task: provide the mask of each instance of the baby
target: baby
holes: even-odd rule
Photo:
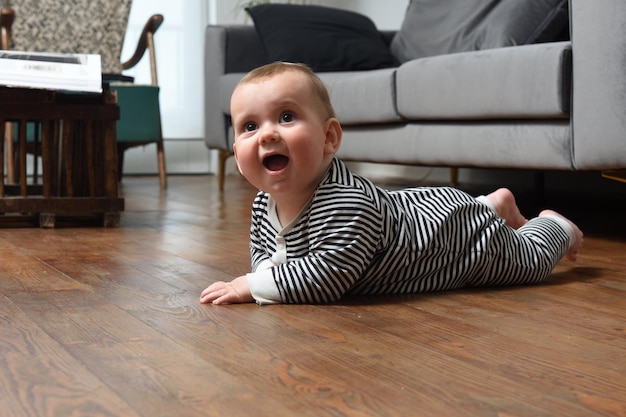
[[[393,294],[455,289],[470,286],[522,285],[543,282],[564,255],[574,261],[583,241],[583,234],[575,224],[554,211],[545,210],[529,221],[521,214],[510,191],[504,188],[477,199],[457,189],[446,187],[423,187],[394,191],[381,189],[365,178],[352,174],[335,155],[341,143],[342,131],[323,83],[307,66],[278,62],[254,69],[239,82],[231,98],[231,113],[235,139],[234,152],[239,170],[248,181],[260,190],[253,203],[250,242],[252,272],[228,282],[214,282],[200,294],[200,302],[214,304],[256,302],[260,304],[283,303],[331,303],[348,294]]]

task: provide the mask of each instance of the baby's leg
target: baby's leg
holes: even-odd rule
[[[583,233],[574,223],[560,214],[552,210],[543,210],[539,215],[539,217],[550,217],[559,223],[567,231],[570,236],[570,244],[568,252],[566,253],[566,257],[574,262],[583,242]]]
[[[506,224],[515,229],[517,229],[527,223],[528,221],[521,213],[516,203],[515,198],[511,191],[505,188],[501,188],[485,196],[478,197],[478,200],[491,207],[496,213],[500,217],[506,221]]]

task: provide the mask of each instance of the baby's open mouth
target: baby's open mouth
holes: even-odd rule
[[[271,155],[263,159],[263,166],[270,171],[279,171],[286,167],[289,161],[288,157],[284,155],[274,154],[276,155]]]

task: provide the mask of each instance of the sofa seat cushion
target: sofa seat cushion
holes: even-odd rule
[[[352,126],[344,129],[342,143],[337,155],[344,160],[398,164],[438,166],[475,167],[487,168],[554,169],[572,170],[573,166],[573,159],[570,122],[566,119],[551,120],[511,120],[438,122],[360,126]]]
[[[570,110],[571,80],[571,44],[566,41],[443,55],[413,60],[401,65],[397,71],[397,105],[399,114],[408,120],[506,119],[567,118]]]
[[[317,74],[327,87],[337,117],[341,123],[346,125],[395,122],[401,119],[395,109],[395,68],[368,71],[342,72],[329,72]],[[232,73],[221,76],[219,88],[220,104],[221,109],[224,114],[230,115],[230,98],[236,85],[245,73]]]

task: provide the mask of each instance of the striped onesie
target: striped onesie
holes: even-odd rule
[[[280,303],[334,303],[346,294],[395,294],[456,289],[469,286],[532,284],[544,280],[568,249],[571,237],[558,221],[549,217],[534,218],[517,230],[510,228],[485,204],[457,189],[445,187],[424,187],[393,191],[383,190],[366,179],[351,173],[341,161],[335,159],[309,202],[290,224],[282,226],[278,220],[274,202],[269,193],[259,192],[253,202],[250,246],[253,272],[246,275],[252,295],[259,304]]]

